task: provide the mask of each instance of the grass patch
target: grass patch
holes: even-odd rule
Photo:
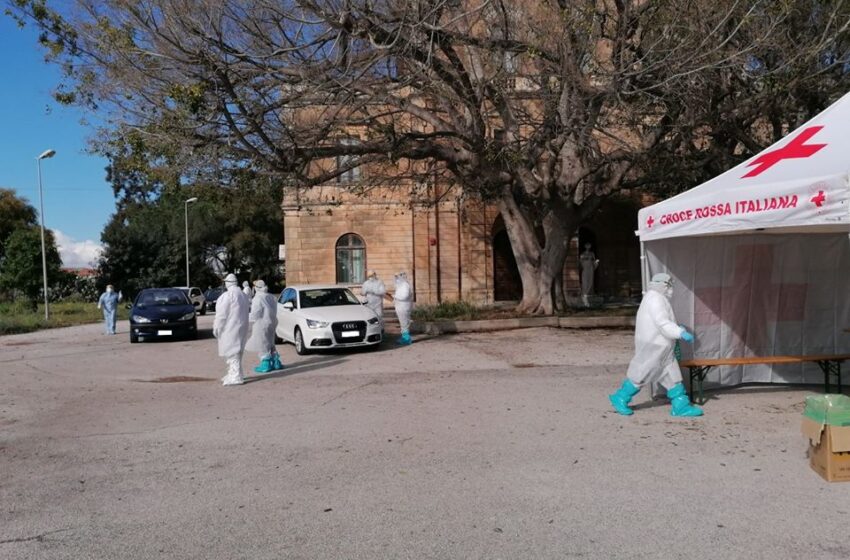
[[[439,320],[474,320],[480,318],[482,310],[469,302],[461,301],[453,301],[449,302],[444,302],[437,305],[418,305],[414,307],[412,314],[412,318],[417,321],[421,321],[425,322]]]
[[[27,304],[22,302],[0,303],[0,335],[24,333],[45,329],[94,323],[103,321],[102,311],[97,309],[96,303],[86,302],[63,301],[50,304],[50,320],[45,322],[43,305],[39,305],[37,311],[33,311]],[[129,316],[129,310],[125,309],[123,303],[118,306],[118,320],[127,320]]]

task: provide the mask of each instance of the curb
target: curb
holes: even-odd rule
[[[474,332],[481,332],[543,327],[573,329],[614,328],[630,328],[635,326],[635,316],[575,317],[562,317],[552,316],[543,317],[484,320],[460,321],[447,320],[418,323],[414,322],[411,328],[412,334],[424,334],[435,335]]]

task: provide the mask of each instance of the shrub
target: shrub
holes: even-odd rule
[[[471,303],[462,300],[445,302],[435,305],[417,305],[412,312],[413,319],[419,321],[431,321],[443,319],[468,320],[473,320],[479,317],[481,313],[480,309]]]

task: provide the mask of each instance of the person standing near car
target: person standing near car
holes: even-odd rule
[[[373,311],[383,327],[383,301],[386,296],[387,292],[384,282],[380,280],[375,270],[369,270],[367,273],[367,279],[363,284],[361,290],[362,295],[366,298],[365,306]]]
[[[277,327],[277,306],[276,299],[268,293],[267,286],[263,280],[256,280],[254,284],[255,294],[250,307],[249,322],[253,324],[251,336],[246,344],[246,350],[259,353],[260,364],[253,369],[257,373],[267,373],[284,368],[275,347],[275,331]]]
[[[101,295],[98,301],[97,307],[102,310],[105,324],[105,334],[110,335],[116,334],[117,310],[118,303],[123,299],[120,293],[116,294],[112,284],[106,286],[106,291]]]
[[[412,339],[410,334],[411,316],[413,305],[414,296],[410,285],[408,281],[406,272],[401,272],[395,275],[395,291],[393,295],[394,307],[400,324],[401,332],[401,336],[398,342],[402,345],[408,345],[412,343]]]
[[[226,290],[218,299],[216,303],[216,315],[213,327],[213,334],[218,340],[218,355],[226,359],[227,367],[227,373],[222,379],[222,385],[226,386],[243,384],[242,359],[248,333],[249,301],[243,292],[238,288],[238,281],[235,275],[231,273],[224,278]]]

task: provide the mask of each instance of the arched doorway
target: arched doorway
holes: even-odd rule
[[[494,301],[517,301],[522,299],[523,292],[521,279],[513,252],[509,237],[500,216],[493,228],[495,232],[492,243],[493,255],[493,275]]]

